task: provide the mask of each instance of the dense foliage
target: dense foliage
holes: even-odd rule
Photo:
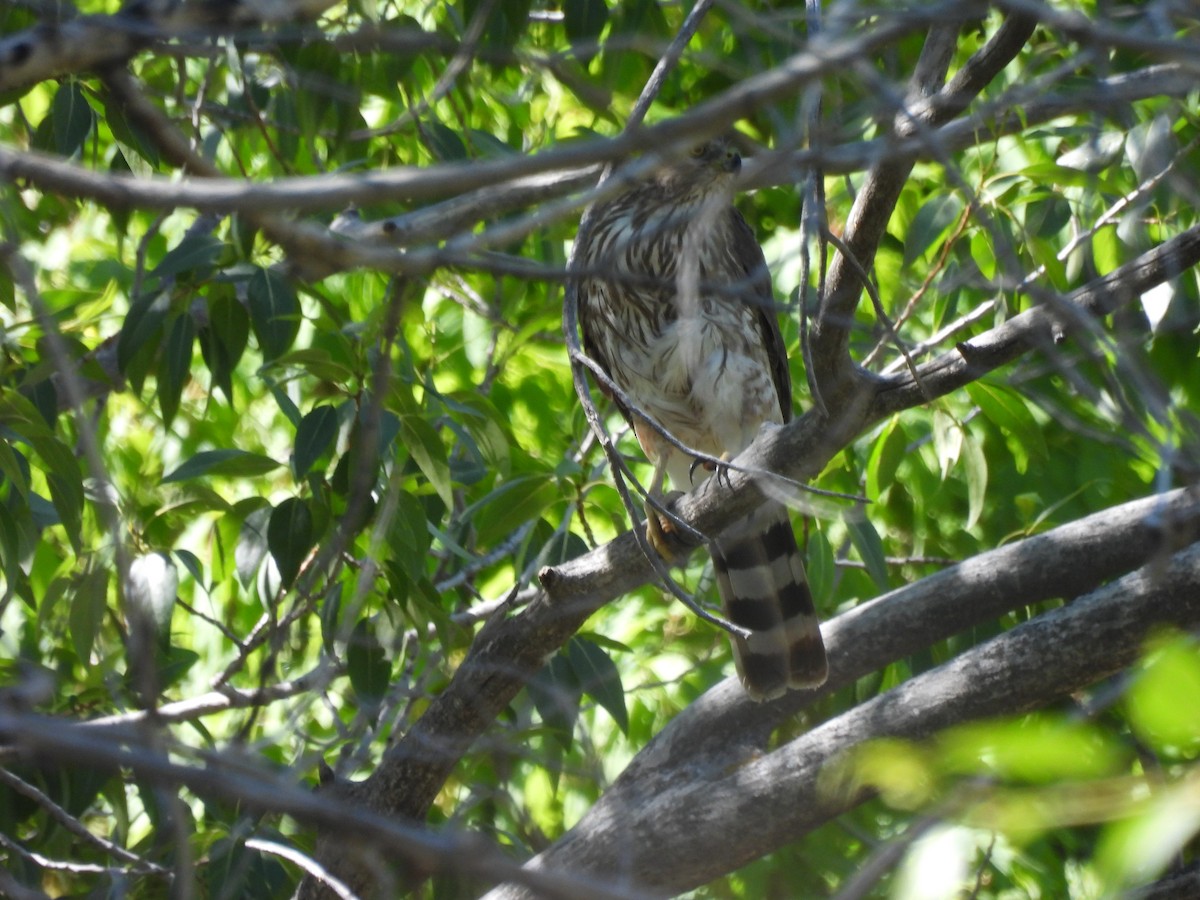
[[[199,777],[218,761],[272,785],[367,778],[453,679],[489,618],[517,611],[538,594],[537,572],[613,542],[631,523],[575,392],[561,323],[565,265],[576,226],[607,146],[592,138],[617,136],[689,9],[656,0],[333,4],[316,19],[272,22],[252,4],[220,6],[186,20],[97,0],[70,8],[18,2],[0,12],[0,178],[0,564],[0,754],[0,890],[79,896],[289,897],[304,873],[280,846],[314,854],[317,819]],[[890,214],[849,339],[854,360],[891,375],[1083,286],[1198,225],[1196,23],[1167,3],[1022,5],[1041,21],[1017,56],[978,96],[972,128],[918,133],[924,149]],[[823,619],[986,551],[1197,479],[1200,291],[1190,262],[1116,311],[932,401],[883,417],[845,446],[797,500],[796,524]],[[1048,686],[1044,711],[865,745],[828,777],[874,786],[878,794],[791,843],[698,889],[698,897],[826,896],[848,886],[881,846],[895,850],[880,896],[1096,897],[1153,879],[1192,856],[1200,743],[1200,648],[1185,624],[1153,635],[1138,666],[1065,698]],[[802,351],[801,279],[812,319],[832,244],[818,249],[801,228],[801,188],[817,160],[829,232],[841,236],[868,169],[880,160],[931,31],[954,25],[952,76],[989,41],[1009,13],[980,7],[972,18],[927,4],[870,15],[855,4],[827,4],[821,45],[804,10],[787,2],[711,8],[649,108],[647,126],[683,120],[701,103],[759,83],[814,45],[818,77],[735,108],[752,191],[738,198],[771,263],[800,410],[813,407]],[[561,647],[451,770],[425,820],[438,833],[476,832],[519,861],[549,846],[580,819],[653,736],[733,670],[726,637],[650,583],[609,603]],[[879,666],[779,722],[773,747],[1072,599],[1056,594]],[[27,78],[11,47],[53,19],[134,42]],[[467,895],[498,875],[416,856],[435,896]],[[677,581],[705,604],[715,596],[708,557],[697,552]],[[635,441],[599,394],[595,398],[636,477],[648,474]],[[521,160],[563,151],[540,187]],[[359,176],[411,171],[417,178],[370,184]],[[685,128],[650,149],[688,147]],[[470,168],[490,165],[497,177],[472,183]]]

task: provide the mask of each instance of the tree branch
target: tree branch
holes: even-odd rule
[[[542,590],[527,608],[506,619],[507,608],[501,608],[480,632],[450,683],[402,739],[389,750],[377,770],[366,781],[338,786],[344,797],[376,811],[415,820],[421,820],[459,759],[546,661],[600,606],[650,581],[655,575],[633,532],[627,532],[605,546],[540,574]],[[674,511],[701,534],[715,534],[758,506],[765,494],[782,495],[766,473],[777,472],[797,481],[812,479],[837,454],[884,413],[874,393],[863,390],[828,417],[811,410],[785,427],[767,429],[737,460],[727,479],[710,479],[677,501]],[[1189,250],[1185,256],[1173,241],[1147,254],[1072,296],[1128,298],[1136,295],[1122,289],[1126,279],[1143,291],[1153,279],[1163,280],[1178,273],[1178,268],[1163,266],[1162,260],[1200,259],[1200,233],[1181,236]],[[839,664],[835,632],[827,632],[835,679]],[[915,388],[906,395],[909,406],[925,401]],[[804,695],[792,693],[781,702],[808,702]],[[974,369],[973,379],[987,369]]]
[[[812,357],[823,400],[835,408],[863,377],[848,354],[855,309],[863,289],[858,270],[870,271],[877,248],[916,158],[914,153],[891,155],[871,168],[847,219],[844,240],[858,266],[852,265],[842,252],[835,257],[828,278],[828,292],[821,305],[812,336]],[[907,107],[899,113],[892,134],[899,140],[916,136],[953,118],[1013,59],[1032,33],[1037,20],[1019,15],[1008,18],[988,43],[970,59],[943,90],[931,94],[936,66],[944,73],[948,59],[943,51],[947,26],[941,25],[930,34],[924,66]]]
[[[574,830],[528,864],[531,871],[621,872],[620,884],[663,893],[677,893],[699,885],[794,840],[870,797],[870,788],[846,779],[840,784],[822,774],[828,765],[864,742],[886,737],[919,740],[955,723],[1029,711],[1097,681],[1133,663],[1153,629],[1165,625],[1191,629],[1200,622],[1200,544],[1194,544],[1163,563],[1147,567],[1013,629],[825,723],[766,756],[744,758],[740,766],[711,767],[689,745],[687,766],[645,784],[641,796],[599,803]],[[506,886],[487,895],[493,900],[532,896],[520,887]],[[729,828],[729,822],[756,822],[755,828]],[[1017,606],[1024,600],[1019,594],[1008,601]]]
[[[1061,303],[1029,309],[984,334],[959,343],[956,348],[918,367],[915,378],[908,372],[899,373],[880,386],[873,402],[871,417],[876,419],[923,402],[925,390],[932,397],[942,396],[1017,358],[1032,349],[1048,350],[1060,343],[1068,333],[1079,330],[1084,318],[1099,319],[1134,301],[1151,288],[1171,280],[1200,263],[1200,225],[1182,233],[1115,270],[1073,292]]]

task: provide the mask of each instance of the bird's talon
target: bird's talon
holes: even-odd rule
[[[716,469],[716,477],[719,484],[723,483],[726,488],[732,488],[729,465],[719,465]]]
[[[686,552],[678,536],[678,527],[669,517],[660,513],[648,498],[645,507],[648,541],[661,558],[669,564],[673,564],[686,556]],[[684,493],[680,491],[673,491],[658,500],[661,506],[668,507]]]

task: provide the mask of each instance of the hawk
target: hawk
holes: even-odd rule
[[[706,470],[661,437],[660,428],[688,447],[714,457],[730,459],[746,448],[765,424],[783,424],[791,418],[791,382],[764,255],[749,225],[732,204],[733,183],[742,159],[724,139],[705,143],[593,209],[590,230],[574,255],[580,268],[579,311],[585,349],[639,412],[614,398],[655,470],[648,494],[661,499],[664,476],[668,474],[675,489],[687,490],[709,476]],[[785,505],[768,499],[752,514],[725,531],[709,544],[726,618],[750,631],[749,638],[732,638],[737,672],[749,695],[758,700],[774,698],[793,688],[813,687],[825,682],[827,663],[813,601]],[[664,534],[673,528],[646,505],[650,541],[668,560],[671,556]]]

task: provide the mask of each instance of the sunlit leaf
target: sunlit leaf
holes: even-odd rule
[[[1194,700],[1200,696],[1200,647],[1194,639],[1179,637],[1151,651],[1128,691],[1126,702],[1132,726],[1141,740],[1165,754],[1192,756],[1200,754],[1200,706]]]

